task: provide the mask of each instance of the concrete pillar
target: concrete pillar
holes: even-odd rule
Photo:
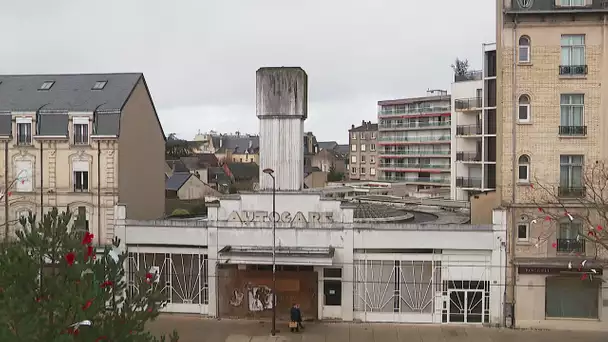
[[[213,317],[218,317],[218,288],[219,282],[217,269],[219,256],[218,249],[218,224],[221,224],[217,220],[219,208],[219,203],[208,203],[208,223],[207,227],[208,241],[207,247],[208,259],[207,275],[208,279],[208,316]]]
[[[303,188],[304,149],[303,142],[304,134],[303,123],[307,116],[307,76],[304,70],[298,67],[280,67],[278,68],[260,68],[256,74],[256,114],[260,121],[260,178],[259,176],[260,190],[272,190],[273,182],[271,177],[262,175],[263,170],[267,168],[274,170],[274,174],[276,181],[276,190],[297,191]]]
[[[353,321],[354,317],[353,306],[354,308],[354,291],[355,287],[354,266],[353,267],[354,261],[354,209],[357,205],[347,204],[342,204],[341,209],[343,210],[344,230],[344,237],[343,242],[342,257],[340,261],[343,265],[342,270],[342,319],[345,321]]]
[[[497,325],[503,326],[505,322],[505,297],[507,269],[508,260],[507,259],[507,210],[494,210],[492,219],[493,223],[493,228],[495,239],[491,257],[490,284],[490,324]]]

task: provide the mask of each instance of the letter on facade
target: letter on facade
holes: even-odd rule
[[[294,216],[292,223],[307,223],[306,219],[302,212],[298,211]]]
[[[228,216],[227,221],[232,222],[242,222],[242,220],[237,211],[232,211]]]

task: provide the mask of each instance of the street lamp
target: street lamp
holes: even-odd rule
[[[275,337],[276,331],[276,224],[277,218],[275,217],[276,213],[276,180],[274,174],[274,169],[267,168],[262,171],[269,175],[272,179],[273,184],[272,191],[272,215],[271,213],[272,220],[272,304],[272,326],[271,335]]]

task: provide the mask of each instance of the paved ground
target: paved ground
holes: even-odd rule
[[[267,322],[240,320],[225,320],[205,319],[198,316],[164,315],[155,322],[151,324],[150,329],[155,332],[169,332],[176,328],[180,335],[180,342],[333,342],[512,342],[558,342],[562,341],[573,342],[603,342],[608,341],[608,336],[604,333],[557,331],[522,331],[506,329],[498,329],[469,326],[423,325],[374,324],[348,323],[311,323],[305,324],[306,328],[302,333],[296,334],[289,332],[284,321],[277,325],[281,331],[275,337],[271,337],[269,333],[271,325]]]

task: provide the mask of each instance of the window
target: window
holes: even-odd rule
[[[585,6],[585,0],[558,0],[558,6],[569,7]]]
[[[366,146],[365,144],[361,144],[360,149],[361,152],[365,152],[366,150]]]
[[[351,173],[354,174],[356,174],[357,168],[356,167],[352,167],[351,169]]]
[[[374,144],[370,144],[370,151],[376,151],[376,145]]]
[[[371,169],[370,167],[370,175],[375,176],[376,174],[376,169],[372,167]]]
[[[324,268],[323,271],[324,302],[324,305],[329,306],[341,306],[342,286],[342,269],[338,268]]]
[[[562,35],[561,40],[561,56],[560,75],[578,75],[587,73],[585,57],[585,35]]]
[[[357,146],[356,144],[352,144],[351,146],[351,150],[352,152],[356,152],[357,150]]]
[[[529,182],[530,172],[530,159],[527,155],[523,155],[519,157],[518,162],[518,181],[521,182]]]
[[[107,82],[108,81],[98,81],[93,85],[92,90],[102,90],[106,86]]]
[[[592,280],[581,281],[580,277],[574,277],[559,276],[555,277],[547,277],[545,286],[546,296],[545,300],[546,314],[546,318],[568,318],[591,319],[597,319],[599,310],[599,301],[598,297],[601,290],[601,280],[594,279]]]
[[[360,162],[360,163],[364,164],[362,163],[366,163],[366,157],[365,155],[361,155]]]
[[[557,252],[562,253],[585,253],[585,239],[579,237],[583,232],[583,224],[581,220],[575,217],[571,220],[566,216],[559,221],[559,229],[557,237]]]
[[[365,175],[366,173],[366,169],[363,167],[361,167],[360,172],[361,175]]]
[[[358,138],[357,137],[356,132],[352,132],[351,134],[351,138],[354,139]]]
[[[521,122],[530,122],[530,111],[531,107],[530,102],[530,97],[524,94],[519,97],[519,102],[518,121]]]
[[[351,158],[351,163],[355,164],[356,162],[357,164],[357,159],[356,155],[352,155]]]
[[[45,81],[40,87],[38,90],[50,90],[52,86],[53,86],[55,82],[53,81]]]
[[[88,118],[73,118],[74,134],[74,145],[85,145],[89,143],[89,132],[88,128],[89,120]]]
[[[375,157],[374,156],[370,156],[370,164],[375,164]]]
[[[77,214],[75,218],[75,228],[81,230],[89,231],[89,224],[86,207],[82,206],[79,206],[77,210]]]
[[[15,180],[16,178],[15,187],[16,192],[29,192],[33,191],[33,182],[32,178],[33,172],[33,162],[29,160],[18,160],[14,162],[15,172]]]
[[[365,132],[361,132],[360,135],[360,139],[365,139],[366,137],[365,136]]]
[[[74,192],[87,192],[89,189],[89,163],[86,161],[74,161],[72,166],[73,170],[73,184]]]
[[[584,125],[584,94],[562,94],[560,97],[560,121],[559,134],[562,135],[573,136],[586,134],[586,128]]]
[[[531,61],[530,50],[530,38],[527,36],[521,36],[519,40],[519,50],[518,61],[521,63],[528,63]]]
[[[16,118],[17,130],[17,145],[32,145],[32,122],[31,118]]]
[[[529,225],[526,223],[519,223],[517,227],[517,237],[518,241],[529,241]]]
[[[584,194],[583,175],[583,167],[584,157],[581,155],[560,155],[560,181],[558,194],[562,197],[579,197]]]

